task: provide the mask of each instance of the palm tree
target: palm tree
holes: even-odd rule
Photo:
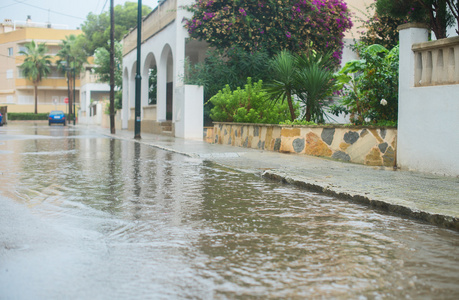
[[[72,105],[75,99],[73,99],[73,94],[74,84],[76,80],[76,74],[79,74],[83,67],[83,66],[87,61],[87,57],[81,44],[82,39],[74,35],[66,36],[66,39],[62,40],[61,47],[57,54],[59,58],[56,63],[59,70],[66,75],[67,79],[69,94],[69,115],[73,114]]]
[[[296,116],[292,98],[295,93],[297,81],[296,77],[297,71],[297,58],[287,50],[282,50],[279,54],[275,56],[271,62],[272,82],[268,83],[267,90],[273,101],[280,101],[282,102],[287,101],[289,108],[292,122],[296,119]]]
[[[51,72],[51,56],[47,55],[48,50],[44,43],[37,45],[33,40],[29,43],[25,44],[26,51],[20,51],[19,54],[26,56],[23,63],[20,67],[25,78],[33,82],[34,86],[35,105],[34,112],[37,115],[38,95],[38,86],[42,79],[47,77]]]

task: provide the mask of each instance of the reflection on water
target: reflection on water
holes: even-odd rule
[[[67,264],[67,277],[59,278],[59,283],[79,297],[101,293],[108,298],[189,298],[200,299],[223,298],[370,298],[454,298],[459,292],[459,235],[455,232],[376,212],[363,207],[265,180],[251,174],[240,173],[206,162],[159,150],[137,143],[93,136],[80,136],[76,133],[67,134],[67,138],[12,140],[0,146],[2,180],[8,178],[8,184],[0,187],[1,194],[27,204],[35,214],[54,224],[79,243],[77,255],[84,264]],[[75,280],[77,272],[85,273]],[[82,229],[85,233],[82,237],[78,234]]]

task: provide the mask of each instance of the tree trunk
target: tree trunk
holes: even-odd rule
[[[38,83],[35,83],[34,86],[35,101],[34,104],[34,113],[37,114],[38,98]]]
[[[73,78],[69,75],[68,74],[69,78],[69,91],[70,91],[69,95],[69,99],[68,103],[69,107],[68,112],[69,110],[69,115],[72,115],[72,111],[73,95]]]
[[[430,21],[430,26],[435,35],[436,39],[441,39],[446,38],[446,16],[447,10],[446,6],[447,6],[446,0],[440,0],[431,2],[424,0],[416,0],[424,6],[428,14]]]
[[[114,54],[115,56],[114,49],[114,0],[111,0],[110,3],[110,59],[110,130],[111,134],[115,134],[115,118],[114,97]]]
[[[306,110],[306,112],[305,117],[307,122],[310,122],[311,120],[311,112],[310,105],[307,105]]]
[[[457,27],[456,32],[459,36],[459,1],[455,0],[447,0],[447,3],[454,18],[455,18]]]
[[[287,94],[287,100],[288,104],[291,117],[291,121],[293,122],[296,118],[295,111],[293,106],[292,97],[289,91]]]

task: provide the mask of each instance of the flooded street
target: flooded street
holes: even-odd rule
[[[369,209],[365,207],[264,179],[256,175],[224,168],[211,162],[187,157],[130,141],[115,140],[85,128],[13,123],[0,128],[0,299],[312,299],[457,299],[459,292],[459,233]]]

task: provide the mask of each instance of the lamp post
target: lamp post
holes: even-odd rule
[[[114,0],[111,0],[110,3],[110,108],[110,130],[111,134],[115,134],[115,119],[114,96],[114,51]]]
[[[73,124],[75,127],[76,119],[76,115],[75,104],[76,100],[75,96],[76,78],[75,61],[75,57],[74,60],[74,65],[72,69],[73,73],[73,99],[72,97],[73,105]]]
[[[135,88],[135,134],[134,139],[141,139],[140,133],[141,129],[140,115],[141,95],[141,79],[140,70],[141,48],[141,32],[142,10],[142,0],[138,0],[138,5],[137,28],[137,60],[136,65]]]

